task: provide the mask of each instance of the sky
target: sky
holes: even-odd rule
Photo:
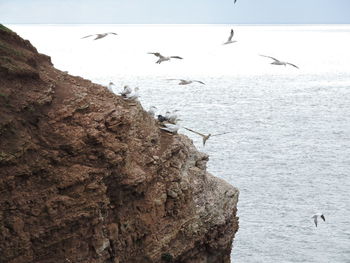
[[[42,23],[47,24],[72,24],[76,23],[95,24],[209,24],[350,24],[350,0],[237,0],[236,5],[233,0],[0,0],[0,23],[7,24],[19,23],[24,24]]]

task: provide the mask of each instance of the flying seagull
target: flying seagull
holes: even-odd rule
[[[117,33],[111,32],[107,32],[109,33],[104,33],[96,34],[88,35],[81,38],[82,39],[87,38],[92,36],[96,36],[97,37],[93,39],[96,40],[101,39],[103,38],[110,34],[117,35]]]
[[[180,85],[187,85],[192,83],[195,82],[205,85],[205,83],[201,81],[197,80],[192,80],[176,79],[166,79],[169,80],[177,80],[181,81],[177,84]]]
[[[317,228],[317,218],[319,217],[323,219],[324,222],[325,220],[325,218],[323,214],[322,213],[318,213],[312,216],[312,217],[314,220],[315,225]]]
[[[234,33],[234,31],[235,30],[231,29],[230,35],[228,39],[224,44],[225,46],[225,44],[229,44],[237,42],[236,40],[232,40]]]
[[[214,135],[210,134],[206,135],[195,131],[191,129],[185,127],[183,127],[187,130],[201,136],[203,140],[203,145],[204,147],[206,142],[210,137],[215,136],[223,135],[229,133],[231,132],[220,133],[218,134],[212,134]]]
[[[160,129],[164,130],[173,134],[177,134],[177,132],[180,128],[180,125],[176,124],[166,123],[163,125],[166,127],[160,127]]]
[[[178,56],[167,56],[169,57],[164,56],[157,52],[150,52],[147,54],[152,54],[158,57],[159,59],[155,62],[158,64],[162,63],[160,62],[168,61],[172,58],[180,59],[184,59],[182,57]]]
[[[290,65],[294,67],[300,69],[297,66],[288,62],[281,61],[275,58],[270,56],[260,55],[260,56],[269,58],[275,60],[270,64],[277,65],[282,65],[287,66],[285,65]]]

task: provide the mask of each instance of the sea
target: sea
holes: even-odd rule
[[[216,176],[221,177],[240,190],[238,207],[239,229],[234,240],[231,258],[234,263],[287,263],[291,262],[320,263],[350,263],[350,25],[112,25],[26,25],[12,24],[7,26],[32,43],[40,52],[51,56],[54,66],[73,75],[80,76],[106,86],[111,81],[115,84],[114,93],[120,92],[123,86],[139,87],[140,101],[146,110],[155,105],[159,114],[177,110],[181,126],[206,134],[226,134],[211,137],[203,148],[201,137],[182,128],[178,132],[188,135],[199,150],[209,155],[208,171]],[[166,56],[180,56],[184,58],[156,64],[157,57],[148,52],[159,52]],[[88,35],[113,31],[118,33],[95,41],[93,37],[81,38]],[[293,64],[299,67],[271,65],[272,59],[261,55],[273,57]],[[317,228],[311,217],[316,212],[323,213],[327,221],[320,220]],[[179,85],[178,79],[201,80],[205,85],[195,82],[189,85]],[[223,45],[233,28],[235,43]]]

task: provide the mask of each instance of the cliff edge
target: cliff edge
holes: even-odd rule
[[[139,103],[130,103],[111,93],[106,88],[79,77],[75,77],[54,68],[49,57],[39,53],[31,44],[0,24],[0,263],[28,263],[87,262],[91,263],[160,262],[212,263],[229,262],[233,238],[238,228],[237,208],[238,190],[222,180],[206,172],[207,155],[197,151],[190,140],[185,135],[172,135],[160,130],[155,120],[144,111]]]

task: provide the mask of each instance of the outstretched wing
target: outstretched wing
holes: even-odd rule
[[[324,222],[325,220],[325,218],[323,214],[320,216],[323,220]]]
[[[113,32],[109,32],[106,34],[110,34],[117,35],[117,33]]]
[[[230,133],[233,133],[231,132],[223,132],[225,133],[214,134],[210,136],[218,136]]]
[[[290,65],[298,69],[300,68],[295,65],[287,62],[285,63],[289,65]]]
[[[270,56],[261,55],[259,56],[266,57],[272,59],[277,62],[281,62],[279,60],[275,58]]]
[[[228,39],[228,42],[232,41],[233,35],[234,35],[234,31],[235,30],[231,29],[230,35]]]
[[[95,34],[91,35],[88,35],[81,38],[82,39],[87,38],[93,36],[95,36]]]
[[[193,80],[193,82],[197,82],[201,84],[205,85],[205,83],[201,81],[195,80]]]
[[[184,127],[182,127],[189,131],[201,136],[202,137],[204,138],[207,137],[207,136],[201,133],[195,131],[191,129]]]
[[[152,54],[160,58],[163,57],[159,52],[148,52],[148,54]]]
[[[182,57],[178,56],[170,56],[170,58],[183,59]]]
[[[317,217],[315,215],[314,220],[315,225],[317,228]]]

